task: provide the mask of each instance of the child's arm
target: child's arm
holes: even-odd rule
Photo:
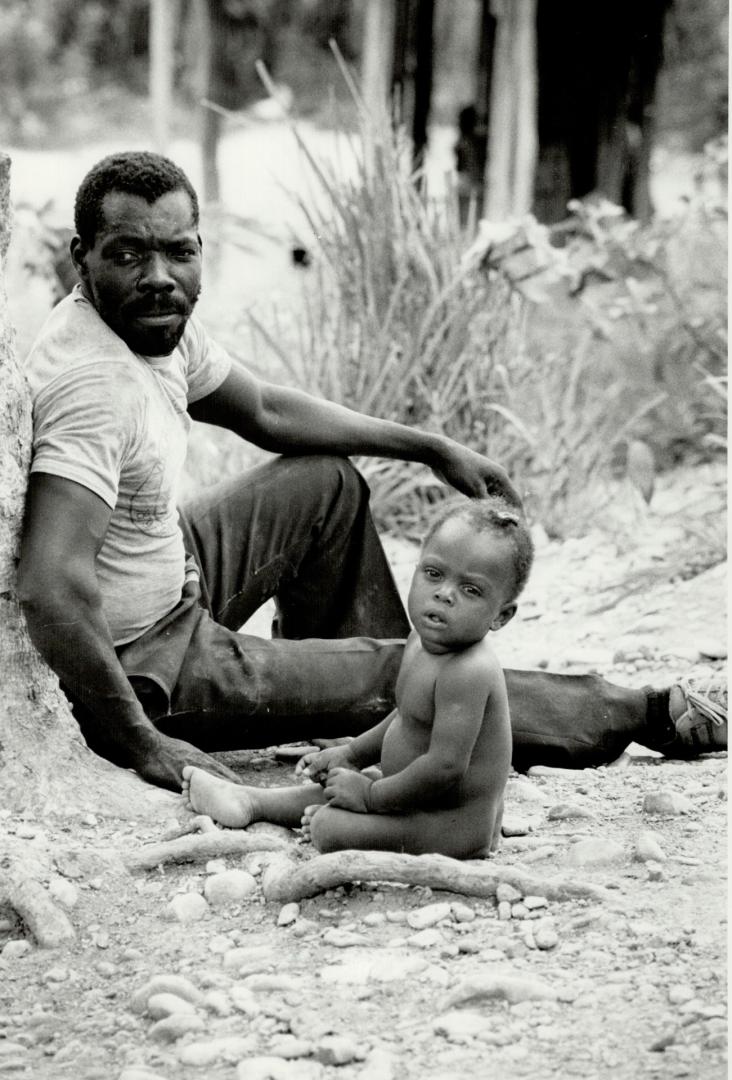
[[[484,650],[470,656],[460,655],[444,666],[435,684],[435,712],[429,749],[398,773],[372,783],[368,793],[368,811],[378,813],[392,813],[430,804],[464,777],[483,723],[487,702],[502,673],[496,659],[487,658]]]

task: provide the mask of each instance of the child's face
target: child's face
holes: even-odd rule
[[[492,533],[478,533],[464,520],[455,517],[442,524],[424,546],[411,585],[408,600],[408,610],[411,621],[426,650],[437,653],[457,650],[479,641],[491,630],[497,630],[513,616],[517,607],[510,598],[514,579],[512,548],[509,542]]]

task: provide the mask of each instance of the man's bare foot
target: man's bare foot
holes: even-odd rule
[[[321,810],[323,804],[314,804],[304,808],[301,820],[301,826],[304,839],[311,841],[311,833],[310,828],[311,822],[317,811]]]
[[[250,789],[215,776],[197,767],[185,766],[182,771],[183,778],[182,791],[183,797],[191,809],[198,813],[207,815],[225,827],[234,828],[245,828],[255,819],[256,811]]]

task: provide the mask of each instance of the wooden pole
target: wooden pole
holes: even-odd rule
[[[375,121],[388,113],[388,100],[391,76],[395,19],[394,5],[392,0],[366,0],[362,62],[362,94],[367,112]]]
[[[416,12],[416,62],[414,78],[414,106],[412,130],[414,164],[418,167],[422,164],[427,144],[428,136],[427,132],[433,86],[434,48],[433,36],[434,14],[435,5],[434,0],[418,0]]]
[[[149,65],[149,89],[152,120],[154,146],[157,152],[166,153],[170,137],[173,89],[175,22],[176,0],[151,0],[150,14]]]

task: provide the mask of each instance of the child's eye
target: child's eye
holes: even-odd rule
[[[463,588],[464,593],[471,597],[479,597],[482,595],[480,591],[477,587],[470,585],[465,585]]]
[[[429,566],[423,567],[423,572],[427,577],[435,580],[439,578],[440,574],[438,570],[433,567]]]

